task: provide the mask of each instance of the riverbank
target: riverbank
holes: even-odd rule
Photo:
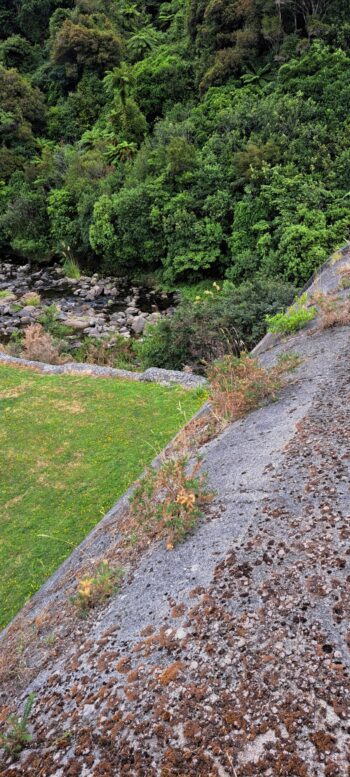
[[[116,335],[127,339],[142,335],[147,324],[155,324],[162,316],[172,314],[176,300],[176,295],[169,293],[131,284],[127,279],[120,277],[81,274],[79,278],[70,278],[65,275],[62,266],[58,264],[32,269],[30,264],[20,265],[9,262],[2,262],[0,266],[0,342],[15,341],[27,327],[40,321],[51,306],[55,306],[57,313],[57,322],[71,331],[67,334],[72,349],[78,348],[83,338],[109,339]]]

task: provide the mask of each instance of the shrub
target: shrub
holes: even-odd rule
[[[24,336],[22,356],[27,359],[52,364],[58,364],[60,361],[59,353],[53,343],[50,335],[44,331],[43,327],[39,323],[33,324],[26,328]]]
[[[112,594],[118,590],[118,585],[123,575],[123,570],[119,567],[111,567],[105,559],[98,566],[93,576],[84,576],[79,582],[77,594],[71,598],[71,602],[76,606],[80,614],[85,616],[89,610],[106,601]]]
[[[278,391],[285,383],[285,376],[294,370],[303,362],[297,353],[289,351],[280,355],[275,365],[269,372],[265,371],[253,357],[245,354],[238,358],[228,356],[212,365],[210,372],[212,380],[207,411],[192,419],[178,435],[172,447],[174,451],[186,451],[192,453],[218,435],[228,423],[237,420],[267,401],[275,399]]]
[[[241,350],[248,350],[256,344],[266,331],[265,315],[274,313],[289,304],[295,293],[295,288],[285,282],[260,280],[256,279],[236,287],[226,281],[222,287],[214,282],[211,291],[205,290],[193,300],[184,300],[178,307],[173,316],[163,319],[155,326],[147,328],[145,338],[134,345],[144,367],[156,366],[171,369],[182,369],[184,365],[189,365],[197,371],[204,372],[208,363],[228,353],[238,355]]]
[[[204,488],[205,476],[199,473],[200,461],[191,466],[186,455],[166,459],[158,469],[149,469],[144,477],[140,480],[130,501],[130,509],[128,515],[128,529],[132,528],[136,534],[137,539],[147,538],[147,542],[151,539],[165,538],[167,547],[170,551],[178,541],[182,541],[193,528],[201,514],[201,506],[211,499],[211,495],[206,492]]]
[[[135,84],[134,93],[136,100],[148,121],[153,122],[156,117],[162,115],[164,106],[168,102],[185,101],[192,91],[193,77],[191,64],[186,59],[186,53],[178,46],[174,48],[159,46],[151,55],[137,63],[134,67]]]
[[[298,331],[315,318],[317,312],[315,306],[307,307],[307,295],[303,294],[285,313],[278,313],[273,316],[266,315],[265,319],[268,326],[268,331],[272,333],[287,334]]]
[[[8,342],[6,343],[1,343],[0,349],[13,356],[20,356],[21,354],[23,343],[23,331],[17,329],[13,332],[12,332]]]
[[[344,290],[350,288],[350,272],[343,274],[339,282],[339,287]]]
[[[39,294],[35,292],[28,292],[22,296],[20,301],[22,305],[34,306],[36,307],[40,305],[41,301],[41,299],[40,294]]]
[[[212,365],[209,370],[208,375],[210,382],[210,398],[213,412],[215,416],[224,421],[234,421],[261,405],[264,400],[274,400],[281,385],[279,377],[273,369],[268,372],[262,367],[256,359],[245,353],[238,357],[226,356]]]
[[[85,337],[78,349],[74,350],[74,360],[79,361],[122,369],[133,369],[137,368],[136,357],[131,341],[119,335],[115,335],[109,340],[100,340],[96,338]]]
[[[63,338],[68,335],[73,331],[67,326],[59,321],[59,310],[54,303],[46,308],[38,318],[39,323],[43,326],[44,330],[54,338]]]
[[[32,736],[28,729],[28,725],[30,716],[35,699],[35,693],[30,693],[26,700],[24,707],[23,714],[20,718],[14,715],[9,717],[6,729],[4,733],[0,734],[0,748],[2,748],[10,755],[14,758],[16,758],[26,745],[32,741]]]

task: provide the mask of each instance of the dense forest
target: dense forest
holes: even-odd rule
[[[172,0],[163,3],[149,0],[0,0],[1,180],[0,231],[1,253],[43,262],[69,254],[82,265],[132,277],[151,274],[169,285],[209,278],[225,278],[237,284],[252,278],[278,278],[300,286],[335,248],[348,238],[350,222],[350,12],[347,0]]]

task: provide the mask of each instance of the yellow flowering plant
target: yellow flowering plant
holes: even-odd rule
[[[158,469],[148,470],[143,479],[139,482],[131,500],[129,517],[130,525],[137,526],[138,535],[141,540],[143,535],[149,539],[165,536],[167,550],[171,550],[177,542],[182,541],[195,525],[201,514],[201,509],[204,503],[211,500],[212,495],[207,493],[204,488],[205,476],[200,471],[200,459],[191,465],[186,455],[166,459]]]
[[[75,596],[71,597],[72,604],[77,607],[81,615],[86,615],[90,609],[105,601],[118,589],[118,585],[123,575],[123,570],[119,567],[112,567],[106,559],[99,563],[93,576],[85,576],[79,580],[77,592]]]

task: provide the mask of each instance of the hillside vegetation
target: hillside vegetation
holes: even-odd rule
[[[0,0],[1,186],[0,244],[2,252],[40,261],[69,254],[83,265],[133,277],[151,274],[169,285],[223,277],[236,284],[261,276],[301,285],[348,233],[350,221],[349,177],[350,169],[350,13],[347,0],[172,0],[163,3],[147,0]]]

